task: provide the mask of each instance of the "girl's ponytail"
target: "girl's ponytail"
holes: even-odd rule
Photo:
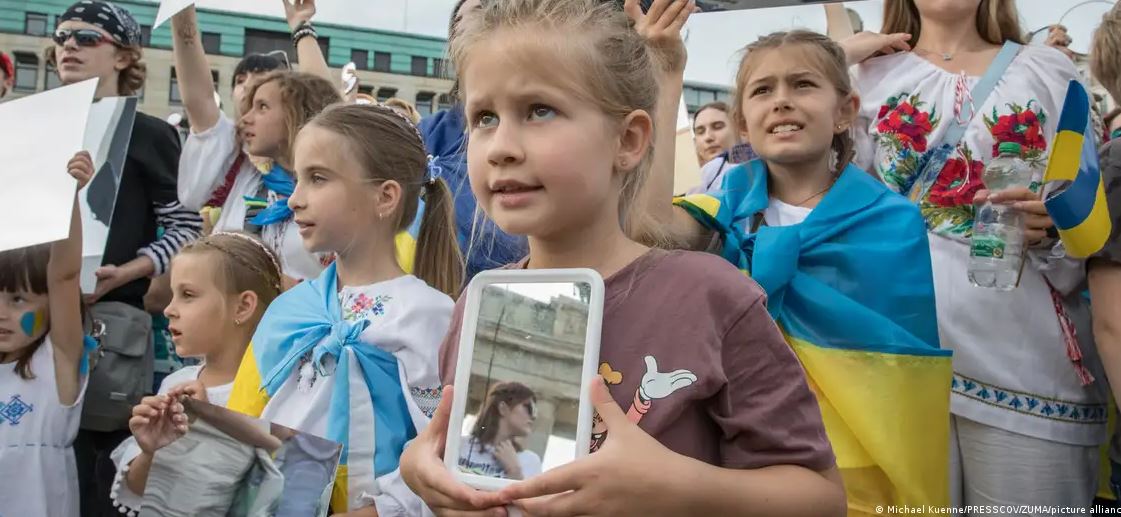
[[[457,297],[462,287],[464,272],[464,265],[455,231],[454,208],[454,200],[449,188],[444,180],[435,178],[425,182],[422,188],[425,205],[417,240],[414,274],[432,287],[443,292],[453,298]]]

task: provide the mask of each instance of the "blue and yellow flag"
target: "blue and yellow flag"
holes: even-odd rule
[[[949,399],[952,374],[950,351],[939,348],[933,280],[925,225],[918,208],[851,164],[802,224],[775,228],[758,224],[769,200],[766,166],[760,159],[728,171],[720,193],[679,198],[676,203],[723,238],[723,256],[750,274],[767,292],[769,310],[802,362],[821,407],[824,423],[843,476],[851,515],[876,515],[876,506],[948,506]]]
[[[406,386],[394,355],[378,347],[359,340],[369,321],[348,322],[342,319],[337,292],[336,266],[332,264],[317,278],[300,284],[281,295],[270,305],[258,326],[237,374],[227,408],[260,418],[271,397],[287,382],[291,382],[301,359],[309,356],[321,378],[332,377],[330,404],[327,410],[326,438],[342,444],[343,448],[332,497],[332,507],[338,513],[354,507],[355,497],[380,493],[376,479],[397,470],[405,444],[417,435],[417,423],[412,419],[406,399]]]
[[[397,261],[399,265],[405,273],[412,274],[414,270],[417,241],[419,237],[420,227],[422,221],[425,208],[425,203],[422,198],[418,203],[417,213],[415,219],[405,231],[399,233],[395,239]]]
[[[1069,85],[1043,182],[1058,181],[1070,181],[1069,186],[1046,200],[1045,206],[1055,224],[1068,255],[1079,258],[1088,257],[1101,250],[1110,236],[1112,225],[1100,169],[1090,115],[1091,109],[1089,95],[1080,82],[1072,80]]]

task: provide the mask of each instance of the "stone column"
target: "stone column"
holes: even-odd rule
[[[548,395],[539,393],[536,401],[537,417],[534,423],[534,428],[533,432],[526,441],[526,448],[531,451],[537,454],[543,458],[546,445],[549,437],[552,433],[556,416],[556,402]]]

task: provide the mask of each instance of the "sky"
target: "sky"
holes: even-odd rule
[[[736,53],[747,43],[768,32],[801,27],[824,31],[825,25],[824,11],[821,5],[696,14],[687,25],[687,44],[690,56],[686,72],[686,81],[725,85],[732,84]],[[318,21],[446,37],[448,19],[455,0],[317,0]],[[1035,30],[1060,21],[1070,29],[1074,50],[1086,53],[1092,32],[1101,16],[1115,0],[1016,0],[1025,30]],[[199,6],[228,10],[235,10],[283,17],[283,8],[279,0],[200,0]],[[846,1],[846,6],[855,10],[864,18],[866,30],[878,30],[881,24],[883,0]]]

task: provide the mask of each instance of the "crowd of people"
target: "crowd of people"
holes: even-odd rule
[[[1055,26],[1044,44],[1028,44],[1014,0],[885,0],[881,32],[855,31],[844,12],[830,11],[829,34],[794,29],[747,41],[736,68],[733,101],[702,106],[691,121],[701,181],[686,193],[674,192],[676,121],[688,58],[681,34],[696,0],[459,0],[450,14],[447,49],[455,70],[454,107],[422,119],[406,101],[380,102],[354,93],[331,72],[316,40],[314,0],[284,0],[299,72],[280,54],[245,56],[233,77],[234,107],[220,109],[194,6],[172,17],[172,50],[188,128],[185,140],[165,121],[137,112],[96,289],[81,294],[82,230],[76,198],[69,239],[0,254],[0,514],[55,517],[139,514],[161,451],[203,473],[213,455],[168,453],[189,430],[185,399],[206,402],[343,445],[329,501],[333,516],[506,515],[513,506],[530,515],[873,515],[890,506],[925,505],[1011,515],[1017,505],[1090,509],[1099,495],[1121,496],[1121,434],[1109,431],[1121,382],[1121,239],[1121,116],[1106,112],[1094,133],[1115,235],[1090,259],[1070,257],[1043,201],[1056,187],[1042,183],[1070,83],[1092,81],[1076,69],[1066,28]],[[521,445],[535,418],[534,393],[516,382],[491,386],[482,415],[466,436],[460,464],[517,481],[501,491],[479,491],[461,483],[443,461],[444,443],[468,431],[448,429],[465,286],[480,270],[591,268],[605,279],[606,292],[591,455],[542,473],[540,458]],[[146,81],[139,25],[127,10],[104,0],[80,0],[58,16],[47,57],[65,86],[97,77],[97,98],[135,95]],[[1024,222],[1024,263],[1017,288],[1005,292],[971,285],[968,273],[977,206],[988,202],[1009,206]],[[1101,19],[1088,58],[1094,79],[1121,101],[1121,6]],[[1009,143],[1033,171],[1032,184],[999,191],[987,188],[981,174]],[[66,169],[79,190],[95,174],[93,158],[77,152]],[[691,384],[657,384],[658,367],[691,373]],[[0,98],[12,88],[13,62],[0,53]],[[206,491],[231,479],[218,475],[190,480],[191,490]]]

